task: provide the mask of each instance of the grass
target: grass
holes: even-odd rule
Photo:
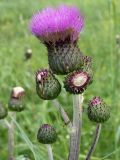
[[[55,6],[63,2],[59,0],[55,1],[53,0],[47,1],[41,0],[35,1],[31,0],[27,1],[23,0],[10,0],[12,1],[4,0],[0,0],[0,71],[0,101],[7,105],[12,87],[19,85],[24,87],[26,91],[26,109],[24,112],[17,114],[16,130],[15,131],[16,140],[15,153],[18,160],[22,159],[23,155],[27,155],[32,160],[40,160],[47,159],[47,153],[43,145],[39,145],[36,139],[36,134],[39,127],[42,123],[50,123],[55,126],[59,135],[58,141],[53,146],[55,160],[63,160],[67,159],[69,138],[66,128],[63,123],[60,116],[54,108],[51,102],[40,100],[36,94],[34,75],[37,69],[48,66],[47,59],[47,52],[45,48],[36,38],[32,36],[28,29],[28,23],[34,12],[47,6]],[[114,0],[103,0],[99,1],[93,0],[89,1],[89,0],[80,1],[76,0],[66,0],[65,4],[76,5],[81,9],[85,16],[85,28],[81,35],[79,44],[81,51],[93,58],[94,66],[94,82],[85,93],[85,99],[84,108],[86,108],[88,100],[95,95],[99,95],[104,98],[107,103],[111,106],[111,117],[109,121],[102,126],[102,131],[98,145],[93,157],[92,160],[120,160],[120,111],[119,113],[120,105],[120,93],[119,95],[120,81],[119,77],[120,71],[120,47],[117,47],[116,42],[116,35],[120,34],[120,9],[119,11],[120,1]],[[83,118],[84,119],[81,149],[81,160],[84,159],[89,147],[91,141],[91,137],[95,128],[95,124],[89,122],[86,113],[84,113]],[[7,160],[7,130],[2,121],[0,123],[0,160]],[[58,98],[61,103],[71,117],[72,108],[71,95],[65,93],[64,89]],[[27,62],[24,61],[24,54],[26,46],[33,49],[33,58]]]

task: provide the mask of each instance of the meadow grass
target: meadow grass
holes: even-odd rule
[[[35,73],[37,69],[46,67],[48,66],[46,50],[44,46],[28,31],[28,24],[30,19],[34,12],[47,6],[55,6],[64,2],[63,0],[39,0],[35,1],[31,0],[26,1],[24,0],[0,0],[0,99],[7,107],[7,105],[12,87],[19,85],[25,88],[26,92],[26,111],[17,114],[17,119],[15,133],[16,140],[15,153],[18,160],[22,159],[22,155],[26,155],[33,160],[47,160],[47,154],[44,145],[38,144],[36,138],[37,130],[42,123],[50,123],[55,126],[59,135],[58,140],[53,146],[55,160],[67,160],[68,151],[69,137],[66,127],[63,123],[59,114],[53,105],[51,101],[44,101],[38,98],[35,88]],[[84,106],[85,110],[83,116],[83,128],[81,150],[81,160],[85,159],[85,155],[88,151],[92,136],[96,125],[88,120],[86,113],[87,104],[89,99],[95,95],[100,96],[111,106],[111,117],[109,121],[102,126],[102,131],[97,148],[91,160],[120,160],[120,111],[119,113],[120,105],[120,81],[119,77],[120,73],[120,48],[116,44],[116,35],[120,34],[120,0],[102,0],[98,1],[94,0],[86,0],[82,1],[74,0],[66,0],[65,4],[76,5],[82,11],[85,17],[85,28],[81,35],[79,43],[82,52],[92,57],[94,64],[94,81],[93,83],[84,94],[85,99]],[[7,160],[7,130],[2,121],[0,123],[0,160]],[[58,98],[62,105],[71,118],[72,110],[72,106],[71,95],[67,94],[63,88],[62,92]],[[33,51],[33,55],[32,59],[26,62],[24,60],[25,47],[30,47]]]

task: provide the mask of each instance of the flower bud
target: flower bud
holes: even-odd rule
[[[25,106],[24,102],[24,98],[25,90],[21,87],[14,87],[11,94],[11,97],[8,104],[8,108],[12,111],[20,112],[24,110]]]
[[[42,70],[39,70],[36,75],[36,90],[39,97],[45,100],[50,100],[54,99],[60,94],[61,90],[61,86],[59,82],[52,73],[52,72],[46,69]]]
[[[7,116],[8,112],[6,108],[1,104],[3,103],[0,103],[0,119],[3,119]]]
[[[57,43],[56,44],[54,48],[53,45],[47,45],[48,51],[48,55],[49,65],[51,69],[53,72],[54,73],[60,75],[65,75],[69,73],[75,71],[73,70],[77,70],[81,69],[81,68],[83,64],[82,58],[83,56],[80,50],[76,44],[77,43],[69,43],[69,40],[67,40],[64,42],[61,41]]]
[[[75,71],[73,72],[66,76],[68,77],[65,78],[64,85],[64,86],[66,90],[67,91],[73,94],[80,94],[84,92],[84,91],[87,87],[90,82],[90,76],[85,72],[79,71]]]
[[[90,120],[98,123],[102,123],[106,121],[110,118],[110,110],[109,108],[105,103],[100,97],[94,97],[93,99],[89,101],[88,113],[88,117]]]
[[[25,109],[25,104],[23,100],[24,99],[20,99],[12,98],[9,100],[8,106],[11,111],[21,112],[22,111]]]
[[[51,144],[55,142],[57,138],[57,134],[53,126],[52,126],[48,124],[43,124],[38,131],[37,138],[40,143],[47,144]]]
[[[32,56],[32,49],[28,48],[25,53],[25,60],[29,60]]]

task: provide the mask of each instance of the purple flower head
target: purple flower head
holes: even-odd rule
[[[55,42],[59,40],[63,40],[63,41],[68,37],[70,37],[71,41],[75,41],[78,37],[80,32],[82,29],[84,24],[84,20],[81,14],[77,8],[63,5],[62,5],[55,9],[53,8],[47,8],[42,11],[40,11],[33,16],[31,21],[30,24],[30,29],[32,33],[36,36],[42,41],[51,42]]]

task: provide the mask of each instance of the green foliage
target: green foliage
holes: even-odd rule
[[[39,160],[36,157],[40,160],[47,159],[47,152],[43,145],[37,143],[36,135],[39,127],[42,123],[49,123],[54,125],[59,135],[58,140],[52,147],[54,152],[55,160],[63,160],[67,159],[68,151],[69,138],[67,130],[62,121],[60,116],[55,109],[51,101],[44,101],[39,99],[36,93],[35,84],[35,73],[39,68],[48,67],[47,56],[47,51],[45,47],[28,31],[28,23],[33,13],[39,9],[53,5],[55,6],[64,2],[71,5],[77,5],[82,10],[85,17],[85,28],[81,35],[79,45],[82,52],[89,56],[92,56],[94,65],[94,80],[92,84],[85,93],[85,102],[83,107],[87,108],[88,100],[95,95],[103,97],[108,104],[111,105],[111,119],[102,126],[102,133],[94,156],[91,160],[120,160],[120,114],[119,110],[120,106],[120,96],[119,92],[120,84],[119,76],[120,72],[120,46],[117,46],[115,39],[117,34],[120,34],[120,0],[102,0],[98,1],[94,0],[86,0],[82,1],[74,0],[65,0],[67,1],[59,0],[48,0],[50,1],[41,0],[35,1],[31,0],[27,1],[23,0],[0,0],[0,71],[0,101],[7,105],[9,99],[11,88],[18,85],[22,86],[26,91],[26,110],[17,114],[16,130],[15,131],[16,138],[15,151],[16,157],[23,157],[24,154],[31,159]],[[81,149],[81,160],[84,160],[90,144],[91,142],[91,138],[95,128],[95,124],[91,123],[88,119],[86,114],[84,111],[83,120],[83,131]],[[7,130],[2,120],[0,123],[0,147],[0,160],[7,160]],[[61,103],[70,116],[71,118],[72,108],[72,98],[63,88],[62,92],[58,98]],[[25,47],[31,47],[33,51],[33,58],[25,62],[24,57]],[[62,80],[63,76],[59,79]]]

